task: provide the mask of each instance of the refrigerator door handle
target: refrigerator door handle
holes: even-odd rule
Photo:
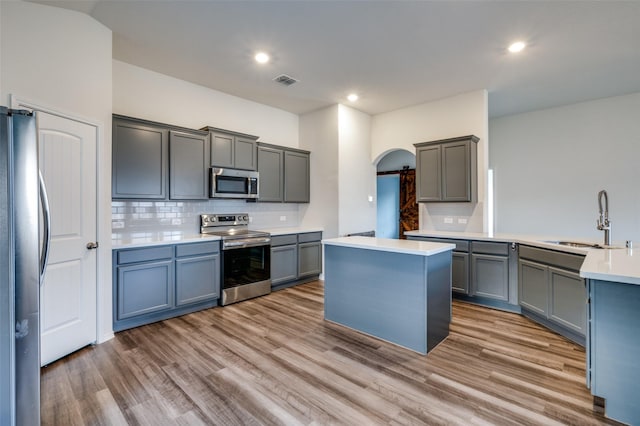
[[[45,184],[41,173],[39,170],[39,191],[44,223],[43,226],[43,239],[42,248],[40,256],[40,285],[42,285],[44,280],[43,280],[49,255],[50,243],[50,207]]]

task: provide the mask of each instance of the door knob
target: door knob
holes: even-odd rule
[[[87,243],[86,247],[88,250],[97,249],[99,245],[98,242],[90,242],[88,243]]]

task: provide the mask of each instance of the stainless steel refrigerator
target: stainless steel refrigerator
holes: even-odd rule
[[[38,153],[36,119],[32,113],[0,107],[0,425],[40,425],[40,352],[39,299],[40,285],[46,263],[48,239],[48,218],[46,196],[38,168]]]

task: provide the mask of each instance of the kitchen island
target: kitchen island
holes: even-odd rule
[[[455,246],[450,244],[362,237],[344,237],[323,240],[325,259],[325,319],[421,353],[426,354],[448,336],[451,317],[451,252]]]

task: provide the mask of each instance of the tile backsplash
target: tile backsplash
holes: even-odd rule
[[[171,232],[200,233],[200,214],[207,213],[249,213],[251,220],[250,228],[259,228],[295,227],[299,225],[298,204],[266,203],[249,203],[243,200],[208,200],[206,201],[112,201],[112,233],[115,238],[120,234],[125,234],[151,232]]]

